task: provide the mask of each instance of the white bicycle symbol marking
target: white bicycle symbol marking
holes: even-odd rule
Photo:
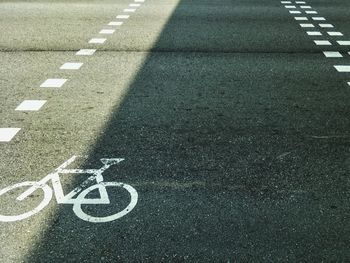
[[[30,186],[28,190],[27,190],[17,197],[17,201],[22,201],[38,189],[42,189],[44,193],[44,197],[40,204],[30,211],[19,215],[9,216],[0,214],[0,221],[5,222],[12,222],[22,220],[28,218],[37,213],[47,206],[51,200],[54,191],[57,203],[60,204],[72,204],[74,213],[81,219],[89,222],[100,223],[109,222],[120,218],[127,214],[136,206],[138,199],[138,192],[130,185],[117,182],[105,182],[102,173],[107,170],[110,166],[117,164],[124,160],[120,158],[100,159],[103,165],[100,169],[67,169],[65,168],[75,161],[78,156],[73,156],[61,165],[53,172],[49,174],[39,181],[35,182],[31,181],[24,182],[13,185],[0,190],[0,197],[4,194],[16,188],[21,187]],[[121,187],[130,193],[130,203],[121,211],[112,215],[101,217],[96,217],[86,214],[82,209],[81,205],[92,204],[110,204],[110,202],[106,187],[112,187],[110,186]],[[59,174],[91,174],[80,186],[78,186],[65,196],[63,190],[61,183]],[[100,197],[98,198],[85,198],[89,193],[96,189],[99,191]],[[96,184],[93,185],[83,190],[89,184],[96,179]],[[51,179],[52,189],[48,184]]]

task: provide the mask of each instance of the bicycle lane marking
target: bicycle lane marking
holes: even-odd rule
[[[105,182],[102,174],[112,166],[118,164],[125,160],[122,158],[104,158],[99,160],[103,165],[98,169],[67,169],[67,167],[75,161],[78,156],[72,156],[52,172],[40,180],[35,182],[29,181],[15,184],[0,190],[0,197],[12,190],[21,187],[30,187],[16,198],[17,201],[22,201],[39,189],[43,190],[44,194],[43,200],[33,209],[18,215],[0,215],[0,221],[5,222],[13,222],[26,219],[34,215],[39,212],[48,205],[52,198],[54,193],[57,204],[66,204],[73,205],[72,209],[78,218],[91,223],[103,223],[116,220],[124,216],[133,210],[138,201],[138,192],[130,185],[119,182]],[[93,216],[86,213],[82,210],[82,205],[86,205],[91,204],[95,205],[100,204],[106,205],[111,203],[107,191],[107,187],[119,187],[127,191],[130,196],[130,203],[122,210],[109,216]],[[88,174],[89,176],[85,181],[75,188],[69,193],[65,195],[62,186],[60,179],[60,174]],[[90,192],[97,189],[100,195],[99,198],[85,198]],[[93,181],[96,183],[85,189],[83,189]],[[52,189],[49,185],[50,181],[52,185]]]

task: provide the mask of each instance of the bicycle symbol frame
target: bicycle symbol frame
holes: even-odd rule
[[[69,165],[75,161],[78,156],[73,156],[66,161],[52,172],[39,181],[27,181],[10,186],[0,190],[0,197],[6,193],[16,188],[28,186],[30,187],[16,198],[19,202],[25,199],[38,189],[42,189],[44,193],[44,198],[38,206],[28,212],[18,215],[0,215],[0,221],[5,222],[12,222],[22,220],[30,217],[37,213],[47,206],[51,200],[54,192],[56,200],[58,204],[72,204],[74,213],[81,219],[89,222],[98,223],[103,223],[113,221],[122,217],[129,213],[136,205],[138,200],[138,192],[130,185],[118,182],[104,182],[103,173],[105,171],[113,165],[117,164],[125,159],[119,158],[106,158],[100,159],[103,165],[100,169],[66,169]],[[96,205],[101,204],[111,204],[106,187],[123,187],[130,195],[130,203],[121,211],[108,216],[98,217],[86,214],[82,209],[82,205],[92,204]],[[65,196],[60,179],[60,174],[90,174],[90,176],[81,184]],[[100,198],[85,198],[89,193],[96,189],[99,191]],[[97,183],[85,189],[83,189],[94,181],[95,179]],[[50,180],[52,184],[52,189],[48,184]]]

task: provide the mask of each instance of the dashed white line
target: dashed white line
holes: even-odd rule
[[[343,57],[341,53],[336,51],[323,51],[323,55],[324,53],[325,57],[330,58],[336,58]]]
[[[36,111],[40,110],[40,108],[48,101],[44,100],[25,100],[14,110],[19,111]]]
[[[119,19],[127,19],[131,16],[127,15],[117,15],[116,18]]]
[[[295,17],[294,16],[295,20],[300,21],[305,21],[309,19],[306,17]]]
[[[305,9],[311,9],[311,6],[300,6],[300,8]]]
[[[318,14],[317,11],[305,11],[306,14]]]
[[[305,23],[307,24],[305,24],[303,23],[299,25],[304,28],[313,28],[316,27],[312,24]]]
[[[95,53],[96,49],[80,49],[76,54],[76,55],[87,56],[93,55]]]
[[[103,29],[98,33],[101,34],[112,34],[116,31],[113,29]]]
[[[331,28],[335,27],[331,24],[324,24],[322,23],[318,25],[322,28]]]
[[[334,66],[338,72],[346,72],[346,73],[350,72],[350,66],[348,65],[336,65]]]
[[[68,79],[47,79],[47,80],[43,82],[40,86],[40,87],[49,88],[58,88],[62,87],[67,80]]]
[[[289,13],[292,14],[301,14],[301,11],[290,10]]]
[[[299,4],[306,4],[306,2],[304,1],[297,1],[294,3]]]
[[[330,42],[327,40],[314,40],[314,43],[317,45],[332,45],[331,42]]]
[[[328,31],[330,32],[327,32],[328,35],[333,36],[342,36],[344,35],[340,32]]]
[[[127,8],[129,9],[124,9],[123,12],[134,12],[137,10],[135,9]]]
[[[124,23],[123,22],[117,21],[111,21],[111,22],[107,24],[110,26],[120,26]]]
[[[14,137],[21,129],[19,128],[0,128],[0,142],[10,142]]]
[[[89,43],[94,44],[103,44],[106,40],[106,38],[93,38],[89,40]]]
[[[60,69],[65,70],[76,70],[80,69],[83,64],[84,63],[79,63],[67,62],[69,63],[64,63],[60,68]]]
[[[347,46],[350,45],[350,41],[337,41],[338,44],[343,46]]]
[[[313,17],[311,18],[315,21],[324,21],[327,20],[323,17]]]
[[[320,36],[323,34],[321,32],[317,31],[307,31],[307,34],[311,36]]]
[[[291,4],[293,2],[289,1],[281,1],[282,4]]]

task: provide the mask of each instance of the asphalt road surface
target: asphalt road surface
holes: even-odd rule
[[[350,2],[345,0],[280,1],[276,0],[53,0],[8,1],[0,0],[0,208],[0,262],[323,262],[350,262],[350,256],[350,53]],[[16,198],[31,188],[23,200]]]

